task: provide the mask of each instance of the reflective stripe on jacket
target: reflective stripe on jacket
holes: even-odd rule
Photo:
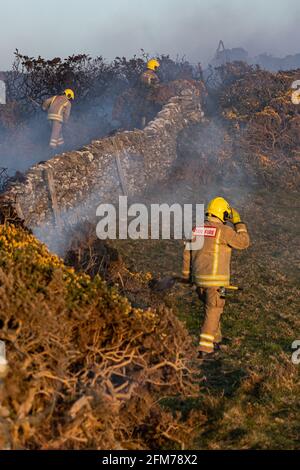
[[[60,96],[54,96],[44,101],[42,108],[44,111],[48,111],[48,120],[52,120],[62,122],[67,122],[70,116],[71,110],[71,103],[65,95]]]
[[[236,224],[234,229],[228,225],[223,224],[220,220],[214,217],[208,217],[205,222],[205,227],[212,228],[214,237],[209,229],[208,236],[204,236],[204,244],[202,248],[197,250],[192,250],[190,241],[186,243],[183,258],[183,262],[182,277],[186,279],[192,279],[197,286],[204,287],[225,287],[230,285],[230,264],[232,249],[237,249],[242,250],[248,247],[250,243],[249,236],[246,225],[242,223]]]

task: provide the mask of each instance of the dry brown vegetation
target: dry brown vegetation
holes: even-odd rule
[[[262,183],[270,185],[274,184],[289,187],[296,187],[299,183],[300,139],[300,117],[298,107],[292,103],[292,83],[299,78],[300,71],[271,73],[263,70],[246,67],[240,64],[227,66],[221,73],[224,83],[219,96],[220,115],[226,120],[226,126],[232,127],[231,132],[235,141],[235,152],[243,161],[248,174],[258,173]]]
[[[0,228],[0,338],[6,342],[10,366],[9,374],[1,386],[0,428],[1,446],[16,449],[57,449],[90,448],[112,449],[182,447],[190,444],[195,434],[195,421],[192,415],[185,422],[177,415],[163,409],[159,404],[162,397],[196,395],[198,387],[193,380],[193,350],[187,330],[167,307],[141,309],[132,307],[128,300],[120,295],[115,288],[110,288],[97,276],[92,279],[84,274],[76,274],[74,269],[65,267],[62,262],[22,228],[7,225]],[[143,283],[143,276],[134,282]]]

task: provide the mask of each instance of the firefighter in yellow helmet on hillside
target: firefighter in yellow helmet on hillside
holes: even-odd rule
[[[160,82],[157,72],[160,66],[160,62],[156,59],[152,59],[147,62],[147,69],[141,75],[140,80],[143,85],[150,88],[156,85]]]
[[[212,354],[218,347],[222,340],[220,321],[225,304],[224,288],[230,288],[230,264],[232,249],[242,250],[248,248],[250,241],[246,225],[242,222],[239,214],[226,200],[221,197],[217,197],[210,202],[207,207],[206,214],[205,225],[201,232],[204,242],[202,248],[195,250],[191,242],[195,241],[197,230],[193,231],[193,239],[185,244],[183,259],[182,277],[186,280],[190,280],[196,284],[199,297],[204,303],[205,307],[205,317],[200,336],[199,351],[201,357]],[[227,225],[228,221],[234,226]]]
[[[48,119],[52,124],[52,131],[49,146],[54,149],[64,144],[64,140],[63,136],[62,131],[63,124],[67,122],[69,119],[71,111],[71,100],[75,99],[74,91],[70,89],[66,89],[62,95],[56,95],[51,97],[44,101],[42,108],[44,111],[48,111]]]
[[[143,129],[149,120],[149,116],[152,114],[148,109],[153,107],[153,103],[151,103],[150,97],[152,93],[159,84],[160,80],[157,74],[157,72],[160,66],[160,62],[156,59],[150,59],[147,63],[147,69],[141,74],[140,79],[140,92],[141,96],[140,97],[142,114],[141,125]]]

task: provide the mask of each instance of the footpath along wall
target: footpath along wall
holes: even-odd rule
[[[70,223],[70,215],[88,217],[89,211],[95,215],[96,207],[101,203],[112,203],[118,200],[119,195],[125,194],[130,197],[144,191],[148,186],[165,178],[176,158],[177,139],[182,130],[193,124],[201,122],[203,115],[201,104],[201,88],[189,81],[181,80],[176,83],[176,96],[172,97],[152,121],[142,130],[125,131],[99,140],[95,140],[80,150],[68,152],[56,156],[45,163],[33,166],[26,174],[24,182],[14,184],[1,198],[1,205],[10,206],[14,208],[27,227],[37,230],[42,226],[44,231],[63,224],[67,217]]]

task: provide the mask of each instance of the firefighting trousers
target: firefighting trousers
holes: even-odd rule
[[[198,293],[200,300],[204,302],[205,310],[205,316],[203,325],[201,330],[199,346],[199,351],[210,353],[214,352],[214,343],[220,343],[222,340],[221,328],[220,324],[221,316],[223,312],[225,304],[225,299],[221,298],[219,287],[211,287],[207,288],[198,288]]]
[[[48,122],[52,123],[52,129],[50,141],[49,145],[51,148],[55,148],[60,146],[64,144],[64,141],[62,131],[62,123],[58,121],[53,120]]]

